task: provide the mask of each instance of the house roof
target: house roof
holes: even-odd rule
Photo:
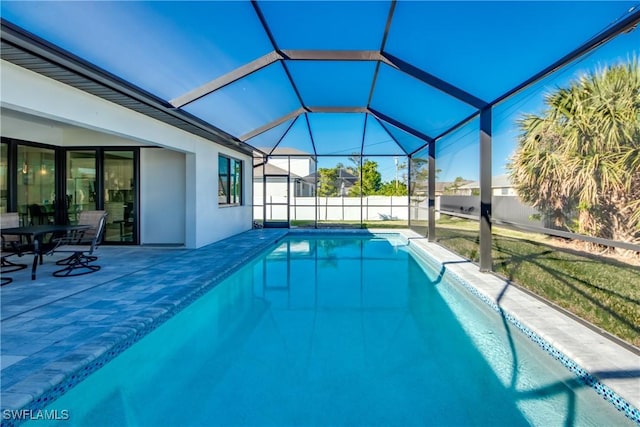
[[[254,146],[269,154],[282,147],[320,155],[403,155],[419,153],[429,144],[476,120],[491,108],[623,32],[631,32],[640,20],[640,9],[632,2],[573,2],[305,1],[255,1],[246,2],[224,1],[180,2],[1,2],[1,58],[237,150],[250,153]],[[64,16],[64,19],[42,19],[42,16]]]
[[[311,153],[294,148],[288,147],[277,147],[273,149],[266,147],[259,147],[260,150],[264,152],[268,152],[272,155],[303,156],[313,156],[313,154]]]
[[[510,179],[508,175],[505,174],[503,175],[492,176],[492,188],[509,188],[513,186]],[[480,189],[480,181],[471,181],[466,184],[459,187],[459,189]]]
[[[263,166],[258,166],[254,167],[254,171],[253,176],[255,181],[257,179],[261,180],[264,175],[278,175],[285,176],[289,175],[292,178],[301,178],[300,176],[289,172],[284,169],[274,165],[270,163],[265,163],[263,169]]]

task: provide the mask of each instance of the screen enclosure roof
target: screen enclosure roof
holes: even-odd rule
[[[269,154],[278,147],[291,147],[315,155],[410,155],[478,116],[481,111],[497,104],[623,32],[634,33],[638,43],[639,3],[619,1],[496,1],[205,1],[183,2],[161,1],[46,1],[2,1],[2,58],[42,73],[220,143],[245,151]]]

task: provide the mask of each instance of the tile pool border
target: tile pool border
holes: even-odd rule
[[[405,229],[345,230],[305,229],[250,232],[252,246],[242,248],[242,254],[234,257],[233,262],[223,262],[216,271],[199,284],[187,289],[170,301],[151,304],[131,317],[111,328],[106,332],[85,342],[69,355],[77,361],[73,366],[56,370],[42,369],[33,372],[33,391],[22,393],[23,399],[19,404],[9,405],[9,409],[19,408],[35,412],[44,408],[130,347],[235,272],[286,237],[307,236],[369,236],[387,238],[391,235],[399,236],[425,260],[438,269],[442,275],[446,274],[506,319],[546,352],[559,361],[583,383],[595,389],[597,393],[630,419],[640,425],[640,411],[612,389],[603,383],[517,318],[503,309],[488,296],[446,265],[448,261],[440,261],[424,237]],[[205,258],[213,252],[209,247],[217,247],[215,243],[201,250],[195,250],[188,260],[195,262],[200,254]],[[17,425],[27,420],[0,420],[0,424],[10,426]],[[223,251],[233,250],[233,246],[227,246]],[[14,403],[19,393],[14,390]],[[442,251],[450,253],[440,246],[436,246]],[[463,261],[466,265],[473,266],[469,261]],[[221,241],[223,247],[228,239]]]

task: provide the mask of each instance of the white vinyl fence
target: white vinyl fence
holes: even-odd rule
[[[407,196],[369,196],[364,198],[356,197],[291,197],[289,208],[289,219],[293,221],[298,220],[317,221],[360,221],[361,217],[363,221],[388,220],[402,220],[407,221],[411,211],[411,220],[427,221],[428,217],[428,200],[413,200],[409,202]],[[492,196],[492,218],[515,223],[544,227],[544,221],[533,218],[538,214],[537,210],[520,202],[517,197],[509,196]],[[436,215],[436,220],[440,218],[440,213],[478,218],[480,213],[480,196],[437,196],[435,201]],[[270,196],[267,200],[266,220],[287,220],[287,206],[277,203],[286,203],[286,196]],[[254,205],[254,219],[263,221],[263,201],[261,197],[256,197]]]
[[[360,221],[361,217],[363,221],[382,220],[408,220],[409,207],[407,196],[369,196],[367,197],[291,197],[289,209],[290,213],[290,220],[316,220],[316,214],[318,221]],[[286,197],[270,196],[267,200],[267,206],[266,219],[286,219],[286,207],[277,203],[286,203]],[[254,219],[263,219],[263,210],[264,206],[262,198],[256,197],[254,204]]]

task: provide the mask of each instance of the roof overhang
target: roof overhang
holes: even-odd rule
[[[251,155],[254,149],[236,138],[190,114],[180,110],[137,87],[89,63],[2,19],[0,19],[0,58],[24,68],[38,73],[155,119],[241,153]]]

